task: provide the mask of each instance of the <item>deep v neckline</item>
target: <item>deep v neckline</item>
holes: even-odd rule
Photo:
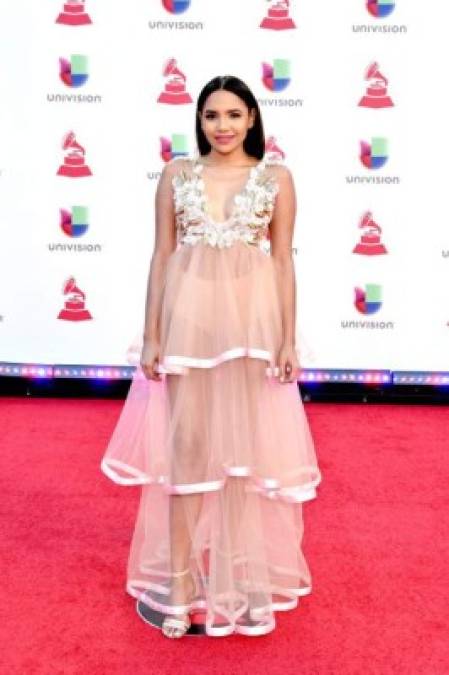
[[[194,160],[194,168],[198,167],[197,176],[200,180],[199,187],[206,213],[208,218],[215,224],[225,224],[232,220],[236,209],[237,202],[237,198],[245,193],[251,180],[259,171],[265,160],[265,158],[263,158],[257,163],[250,168],[247,177],[242,186],[232,197],[231,204],[231,211],[229,217],[224,220],[217,220],[212,217],[210,211],[210,201],[205,186],[203,171],[205,165],[200,162],[198,156]]]

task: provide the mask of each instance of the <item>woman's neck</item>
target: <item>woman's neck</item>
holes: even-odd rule
[[[255,158],[247,155],[240,151],[229,153],[222,153],[212,150],[206,155],[200,156],[204,165],[217,166],[233,166],[242,168],[256,165],[259,161]],[[206,157],[206,163],[204,160]]]

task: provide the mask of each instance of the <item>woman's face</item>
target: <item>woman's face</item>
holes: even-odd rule
[[[228,154],[243,144],[249,128],[253,127],[255,116],[255,110],[249,111],[244,101],[231,92],[224,90],[217,90],[207,97],[202,112],[199,114],[202,128],[207,140],[215,151],[224,154]]]

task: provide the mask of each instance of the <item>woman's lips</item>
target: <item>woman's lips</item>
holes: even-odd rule
[[[228,143],[233,140],[234,136],[233,135],[229,136],[223,135],[217,135],[219,136],[215,136],[215,140],[219,143]]]

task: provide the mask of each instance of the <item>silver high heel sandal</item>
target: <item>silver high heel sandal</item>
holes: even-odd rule
[[[166,615],[161,626],[162,633],[167,637],[172,638],[179,638],[186,634],[191,625],[191,622],[189,614],[189,604],[187,603],[181,607],[185,607],[185,611],[178,615]],[[188,568],[180,572],[172,573],[172,577],[178,578],[192,571]],[[194,578],[192,577],[195,587],[191,599],[195,598],[196,590],[196,583]]]

